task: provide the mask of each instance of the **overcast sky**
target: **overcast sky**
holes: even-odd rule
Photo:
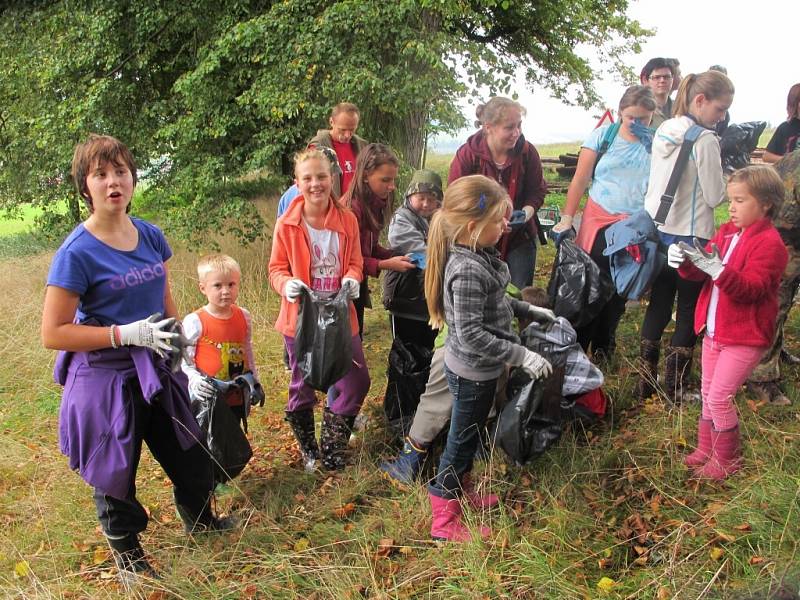
[[[785,106],[788,89],[800,80],[797,58],[800,54],[798,22],[800,7],[798,0],[632,0],[627,15],[638,20],[643,26],[657,30],[644,44],[642,54],[629,56],[627,62],[637,73],[650,57],[678,57],[683,74],[705,71],[712,64],[725,65],[737,91],[730,111],[732,122],[767,120],[773,127],[786,118]],[[582,140],[591,131],[600,112],[565,106],[550,97],[546,89],[526,90],[521,85],[517,90],[520,102],[527,108],[527,116],[523,122],[523,132],[529,141],[540,143]],[[616,107],[624,88],[617,83],[600,81],[597,88],[609,107]],[[465,116],[474,121],[474,108],[465,105]],[[468,130],[463,132],[463,140],[469,134]]]

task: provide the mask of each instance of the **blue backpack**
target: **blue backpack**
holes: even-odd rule
[[[642,209],[631,214],[628,218],[617,222],[607,228],[605,234],[607,246],[603,254],[609,258],[612,279],[618,295],[628,300],[638,300],[647,292],[658,274],[666,264],[666,255],[662,245],[659,233],[652,219],[646,210]]]

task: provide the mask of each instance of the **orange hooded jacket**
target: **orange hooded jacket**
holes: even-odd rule
[[[281,295],[281,308],[274,328],[286,336],[294,337],[299,307],[298,303],[290,303],[283,295],[284,286],[288,280],[298,278],[310,287],[311,282],[310,275],[311,260],[309,235],[303,221],[304,198],[300,195],[291,204],[284,215],[277,221],[274,232],[272,250],[268,268],[270,284],[277,293]],[[349,277],[360,282],[363,278],[363,261],[360,245],[358,221],[350,209],[339,207],[331,201],[330,208],[325,218],[324,228],[339,233],[339,257],[342,268],[342,278]],[[350,306],[351,335],[358,335],[358,323],[354,307],[351,301]]]

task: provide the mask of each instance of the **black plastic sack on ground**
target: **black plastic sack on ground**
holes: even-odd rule
[[[608,274],[600,270],[591,257],[570,239],[564,239],[559,243],[557,256],[554,262],[548,287],[548,294],[555,314],[567,318],[575,328],[581,327],[592,321],[602,309],[614,293],[614,285]]]
[[[352,359],[351,330],[349,308],[349,300],[346,289],[342,288],[336,295],[328,299],[322,299],[312,291],[305,288],[301,294],[294,346],[297,363],[304,374],[304,382],[319,391],[325,391],[345,375],[351,369]]]
[[[196,413],[196,418],[206,437],[207,446],[212,458],[215,481],[219,483],[223,483],[237,476],[244,468],[252,456],[252,449],[245,435],[240,426],[240,419],[226,403],[222,394],[218,393],[210,402],[196,402],[192,405]]]
[[[516,368],[511,372],[506,390],[508,400],[498,418],[493,442],[503,450],[516,465],[524,465],[542,454],[560,438],[562,432],[561,385],[563,378],[563,367],[556,367],[550,376],[541,380],[533,380],[522,368]]]
[[[421,396],[425,389],[429,375],[432,356],[432,351],[425,347],[410,342],[406,343],[395,337],[389,355],[387,373],[387,387],[383,404],[384,412],[390,428],[399,435],[404,436],[408,434]]]
[[[745,167],[750,163],[750,155],[757,146],[760,137],[766,127],[767,123],[762,120],[729,125],[724,132],[720,140],[721,159],[723,168],[726,173]]]

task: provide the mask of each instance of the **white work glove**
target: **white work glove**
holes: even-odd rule
[[[523,206],[521,210],[525,213],[525,222],[530,221],[533,217],[535,213],[535,209],[531,206],[525,205],[527,206]]]
[[[353,278],[347,277],[342,278],[342,288],[345,288],[349,299],[352,300],[358,299],[360,294],[360,283]]]
[[[716,244],[712,244],[712,248],[710,252],[706,252],[702,244],[698,238],[693,238],[694,248],[683,242],[679,242],[679,246],[684,252],[689,260],[700,270],[710,275],[712,279],[716,279],[724,269],[724,266]]]
[[[686,254],[685,253],[678,244],[670,244],[668,248],[667,257],[667,264],[671,267],[676,269],[679,268],[686,258]]]
[[[525,355],[521,367],[525,371],[534,379],[539,379],[549,376],[552,372],[552,367],[549,361],[548,361],[540,355],[526,348],[525,351]]]
[[[561,214],[560,222],[554,225],[551,231],[555,233],[561,233],[568,230],[572,228],[574,216],[566,214]]]
[[[161,313],[155,313],[146,319],[123,325],[116,326],[119,332],[121,345],[131,345],[149,348],[162,358],[174,349],[173,342],[180,334],[171,332],[170,330],[175,321],[174,317],[161,320]]]
[[[548,324],[553,322],[557,319],[555,313],[551,310],[546,308],[530,305],[529,313],[533,319],[539,322]]]
[[[294,303],[301,293],[303,289],[308,289],[308,287],[302,280],[294,278],[286,282],[283,295],[289,303]]]
[[[215,396],[217,391],[214,385],[204,377],[194,377],[190,379],[188,388],[192,397],[207,403],[211,401]]]

